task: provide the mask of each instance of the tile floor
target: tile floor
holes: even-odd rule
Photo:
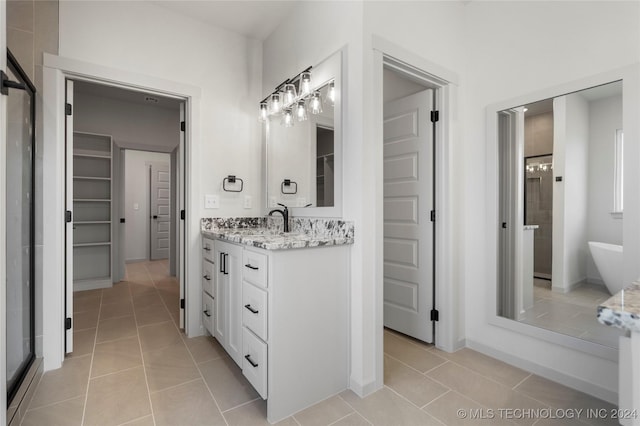
[[[602,286],[590,284],[583,285],[568,293],[559,293],[551,290],[551,282],[535,278],[534,283],[534,305],[526,311],[521,321],[530,324],[611,347],[618,348],[618,337],[625,334],[625,331],[600,324],[596,319],[597,305],[611,297],[607,290]]]
[[[241,371],[212,337],[186,338],[177,327],[178,289],[176,280],[167,276],[166,262],[149,262],[127,265],[127,280],[109,289],[84,292],[75,294],[75,350],[60,369],[43,374],[22,424],[55,426],[152,425],[194,426],[199,425],[266,425],[266,405],[243,377]],[[589,418],[583,413],[579,420],[556,420],[520,415],[509,408],[544,409],[615,408],[610,404],[557,384],[468,349],[451,354],[385,329],[384,389],[362,399],[350,391],[345,391],[282,421],[282,425],[352,426],[365,425],[513,425],[517,424],[543,426],[552,425],[617,424],[611,420]],[[484,419],[463,419],[457,412],[462,409],[466,415],[484,415]]]

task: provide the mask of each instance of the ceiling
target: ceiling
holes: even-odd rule
[[[252,38],[260,40],[266,39],[278,25],[286,19],[299,0],[239,0],[231,1],[209,0],[146,0],[152,3],[206,23]]]
[[[174,109],[178,109],[182,100],[131,90],[129,90],[118,87],[81,81],[74,81],[74,92],[80,94],[86,94],[100,97],[113,99],[124,102],[148,106],[159,107]]]

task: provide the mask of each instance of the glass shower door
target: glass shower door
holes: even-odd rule
[[[35,357],[34,299],[34,157],[35,89],[10,52],[8,52],[7,75],[9,82],[7,106],[6,189],[6,368],[7,403],[10,404],[24,377]]]

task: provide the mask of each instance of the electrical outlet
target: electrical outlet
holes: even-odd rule
[[[243,205],[245,209],[250,209],[252,206],[252,197],[248,195],[245,195],[244,197],[244,201]]]
[[[205,196],[205,209],[216,209],[220,208],[220,202],[219,195],[215,194],[214,195],[208,194],[206,195]]]

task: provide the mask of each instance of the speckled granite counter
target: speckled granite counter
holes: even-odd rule
[[[610,298],[598,306],[598,321],[602,324],[636,332],[640,332],[640,282],[636,282]]]
[[[291,218],[290,223],[291,232],[284,234],[282,230],[282,218],[208,218],[202,219],[202,225],[201,229],[202,235],[222,240],[269,250],[278,250],[353,244],[354,238],[354,227],[352,222],[328,219]]]

